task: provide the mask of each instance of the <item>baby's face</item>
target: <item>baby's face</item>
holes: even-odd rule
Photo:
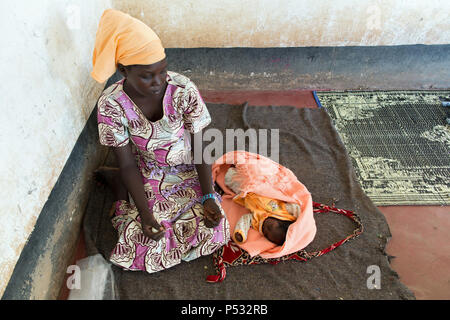
[[[280,224],[280,220],[273,218],[268,217],[270,218],[265,219],[265,220],[262,227],[262,231],[265,237],[270,241],[276,244],[281,246],[284,242],[285,241],[286,233]]]

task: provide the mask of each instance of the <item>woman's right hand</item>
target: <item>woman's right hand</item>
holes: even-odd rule
[[[159,241],[163,236],[165,232],[165,229],[157,222],[152,213],[149,213],[145,214],[141,214],[141,224],[144,235],[150,238],[155,241]]]

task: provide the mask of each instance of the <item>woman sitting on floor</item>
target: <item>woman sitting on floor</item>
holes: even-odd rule
[[[168,70],[164,49],[158,36],[144,23],[120,11],[108,9],[102,15],[96,36],[92,77],[102,84],[118,70],[124,77],[104,90],[98,101],[98,124],[100,143],[112,148],[119,165],[119,170],[99,170],[98,174],[104,177],[116,172],[116,176],[111,179],[115,196],[113,224],[119,235],[118,241],[110,257],[111,262],[127,270],[142,270],[150,273],[166,269],[178,264],[183,260],[188,261],[210,254],[229,241],[229,226],[218,200],[219,195],[214,191],[210,164],[191,164],[192,157],[189,139],[193,139],[193,134],[202,134],[202,130],[211,122],[210,114],[195,85],[186,77]]]

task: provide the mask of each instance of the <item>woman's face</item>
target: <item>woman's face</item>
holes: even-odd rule
[[[167,65],[167,59],[164,59],[156,63],[148,65],[140,65],[124,66],[119,64],[119,70],[126,79],[127,85],[132,87],[133,90],[140,95],[144,97],[151,97],[160,95],[166,87]]]

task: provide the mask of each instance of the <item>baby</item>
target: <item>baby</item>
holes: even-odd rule
[[[233,233],[233,239],[238,243],[242,243],[246,241],[249,229],[252,227],[263,235],[270,241],[281,246],[285,241],[288,228],[296,220],[300,213],[300,206],[295,203],[287,203],[283,201],[260,196],[254,193],[249,192],[245,197],[239,197],[240,189],[239,177],[235,167],[231,166],[227,171],[225,175],[225,183],[233,192],[237,194],[233,201],[249,209],[251,213],[243,215],[237,223]]]

